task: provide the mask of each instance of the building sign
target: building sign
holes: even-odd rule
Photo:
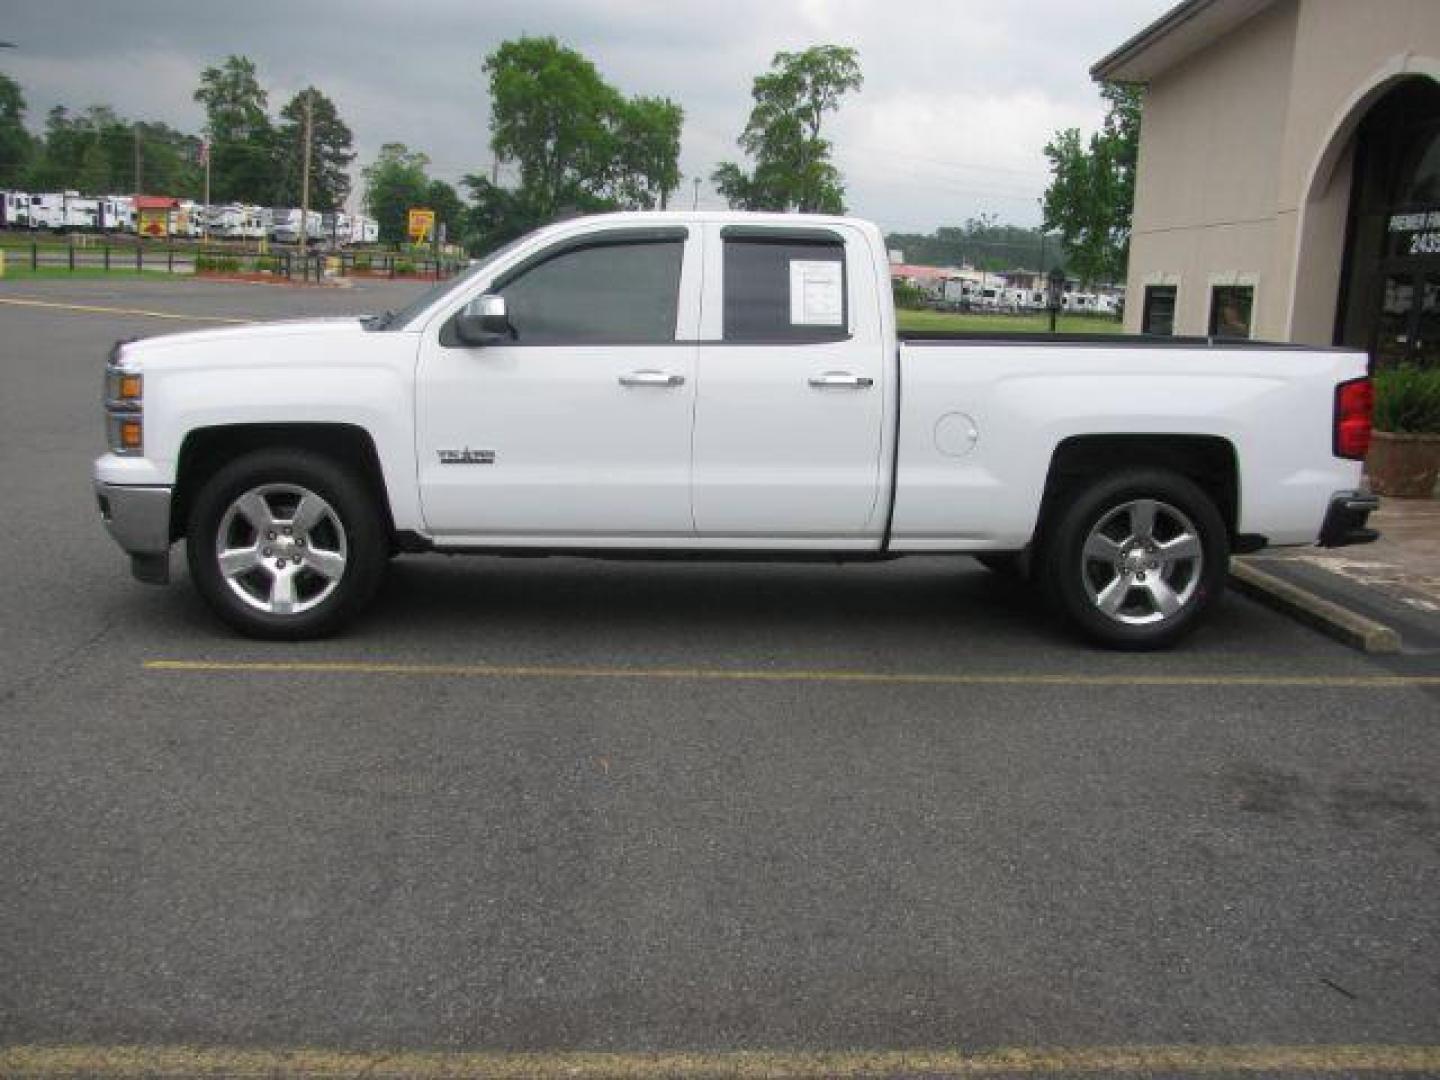
[[[433,236],[435,221],[435,213],[432,209],[412,208],[408,212],[408,235],[412,243],[421,244],[429,242]]]
[[[1398,256],[1419,256],[1440,254],[1440,209],[1434,209],[1392,214],[1388,222],[1388,232],[1390,236],[1390,254]]]
[[[169,213],[167,209],[143,209],[138,212],[137,230],[140,235],[155,238],[163,238],[169,235]]]

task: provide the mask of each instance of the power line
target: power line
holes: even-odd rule
[[[946,168],[985,172],[995,172],[1019,175],[1037,176],[1048,175],[1048,170],[1040,169],[1022,169],[996,165],[967,163],[925,155],[920,155],[896,150],[880,146],[879,151],[890,156],[932,163]]]

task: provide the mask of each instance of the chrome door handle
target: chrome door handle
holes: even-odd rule
[[[641,370],[619,375],[619,383],[623,386],[679,387],[685,383],[685,376],[656,370]]]
[[[853,375],[847,372],[832,371],[815,376],[811,376],[808,381],[810,386],[816,388],[837,388],[866,389],[873,386],[874,380],[869,377]]]

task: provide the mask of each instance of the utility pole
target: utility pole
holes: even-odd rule
[[[204,169],[204,209],[202,219],[202,241],[208,241],[208,232],[210,220],[211,156],[211,148],[208,134],[202,137],[202,150]]]
[[[132,125],[134,166],[134,193],[140,195],[143,191],[143,163],[141,127],[138,121]]]
[[[307,245],[311,159],[311,149],[313,130],[313,88],[306,88],[303,112],[303,138],[302,195],[301,220],[299,234],[299,241],[301,253],[305,252]]]
[[[693,178],[692,211],[698,209],[698,195],[702,178],[698,175]]]

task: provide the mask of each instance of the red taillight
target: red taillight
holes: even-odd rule
[[[1371,440],[1371,420],[1373,401],[1371,380],[1367,377],[1348,381],[1337,385],[1335,395],[1333,451],[1336,456],[1356,460],[1364,460]]]

